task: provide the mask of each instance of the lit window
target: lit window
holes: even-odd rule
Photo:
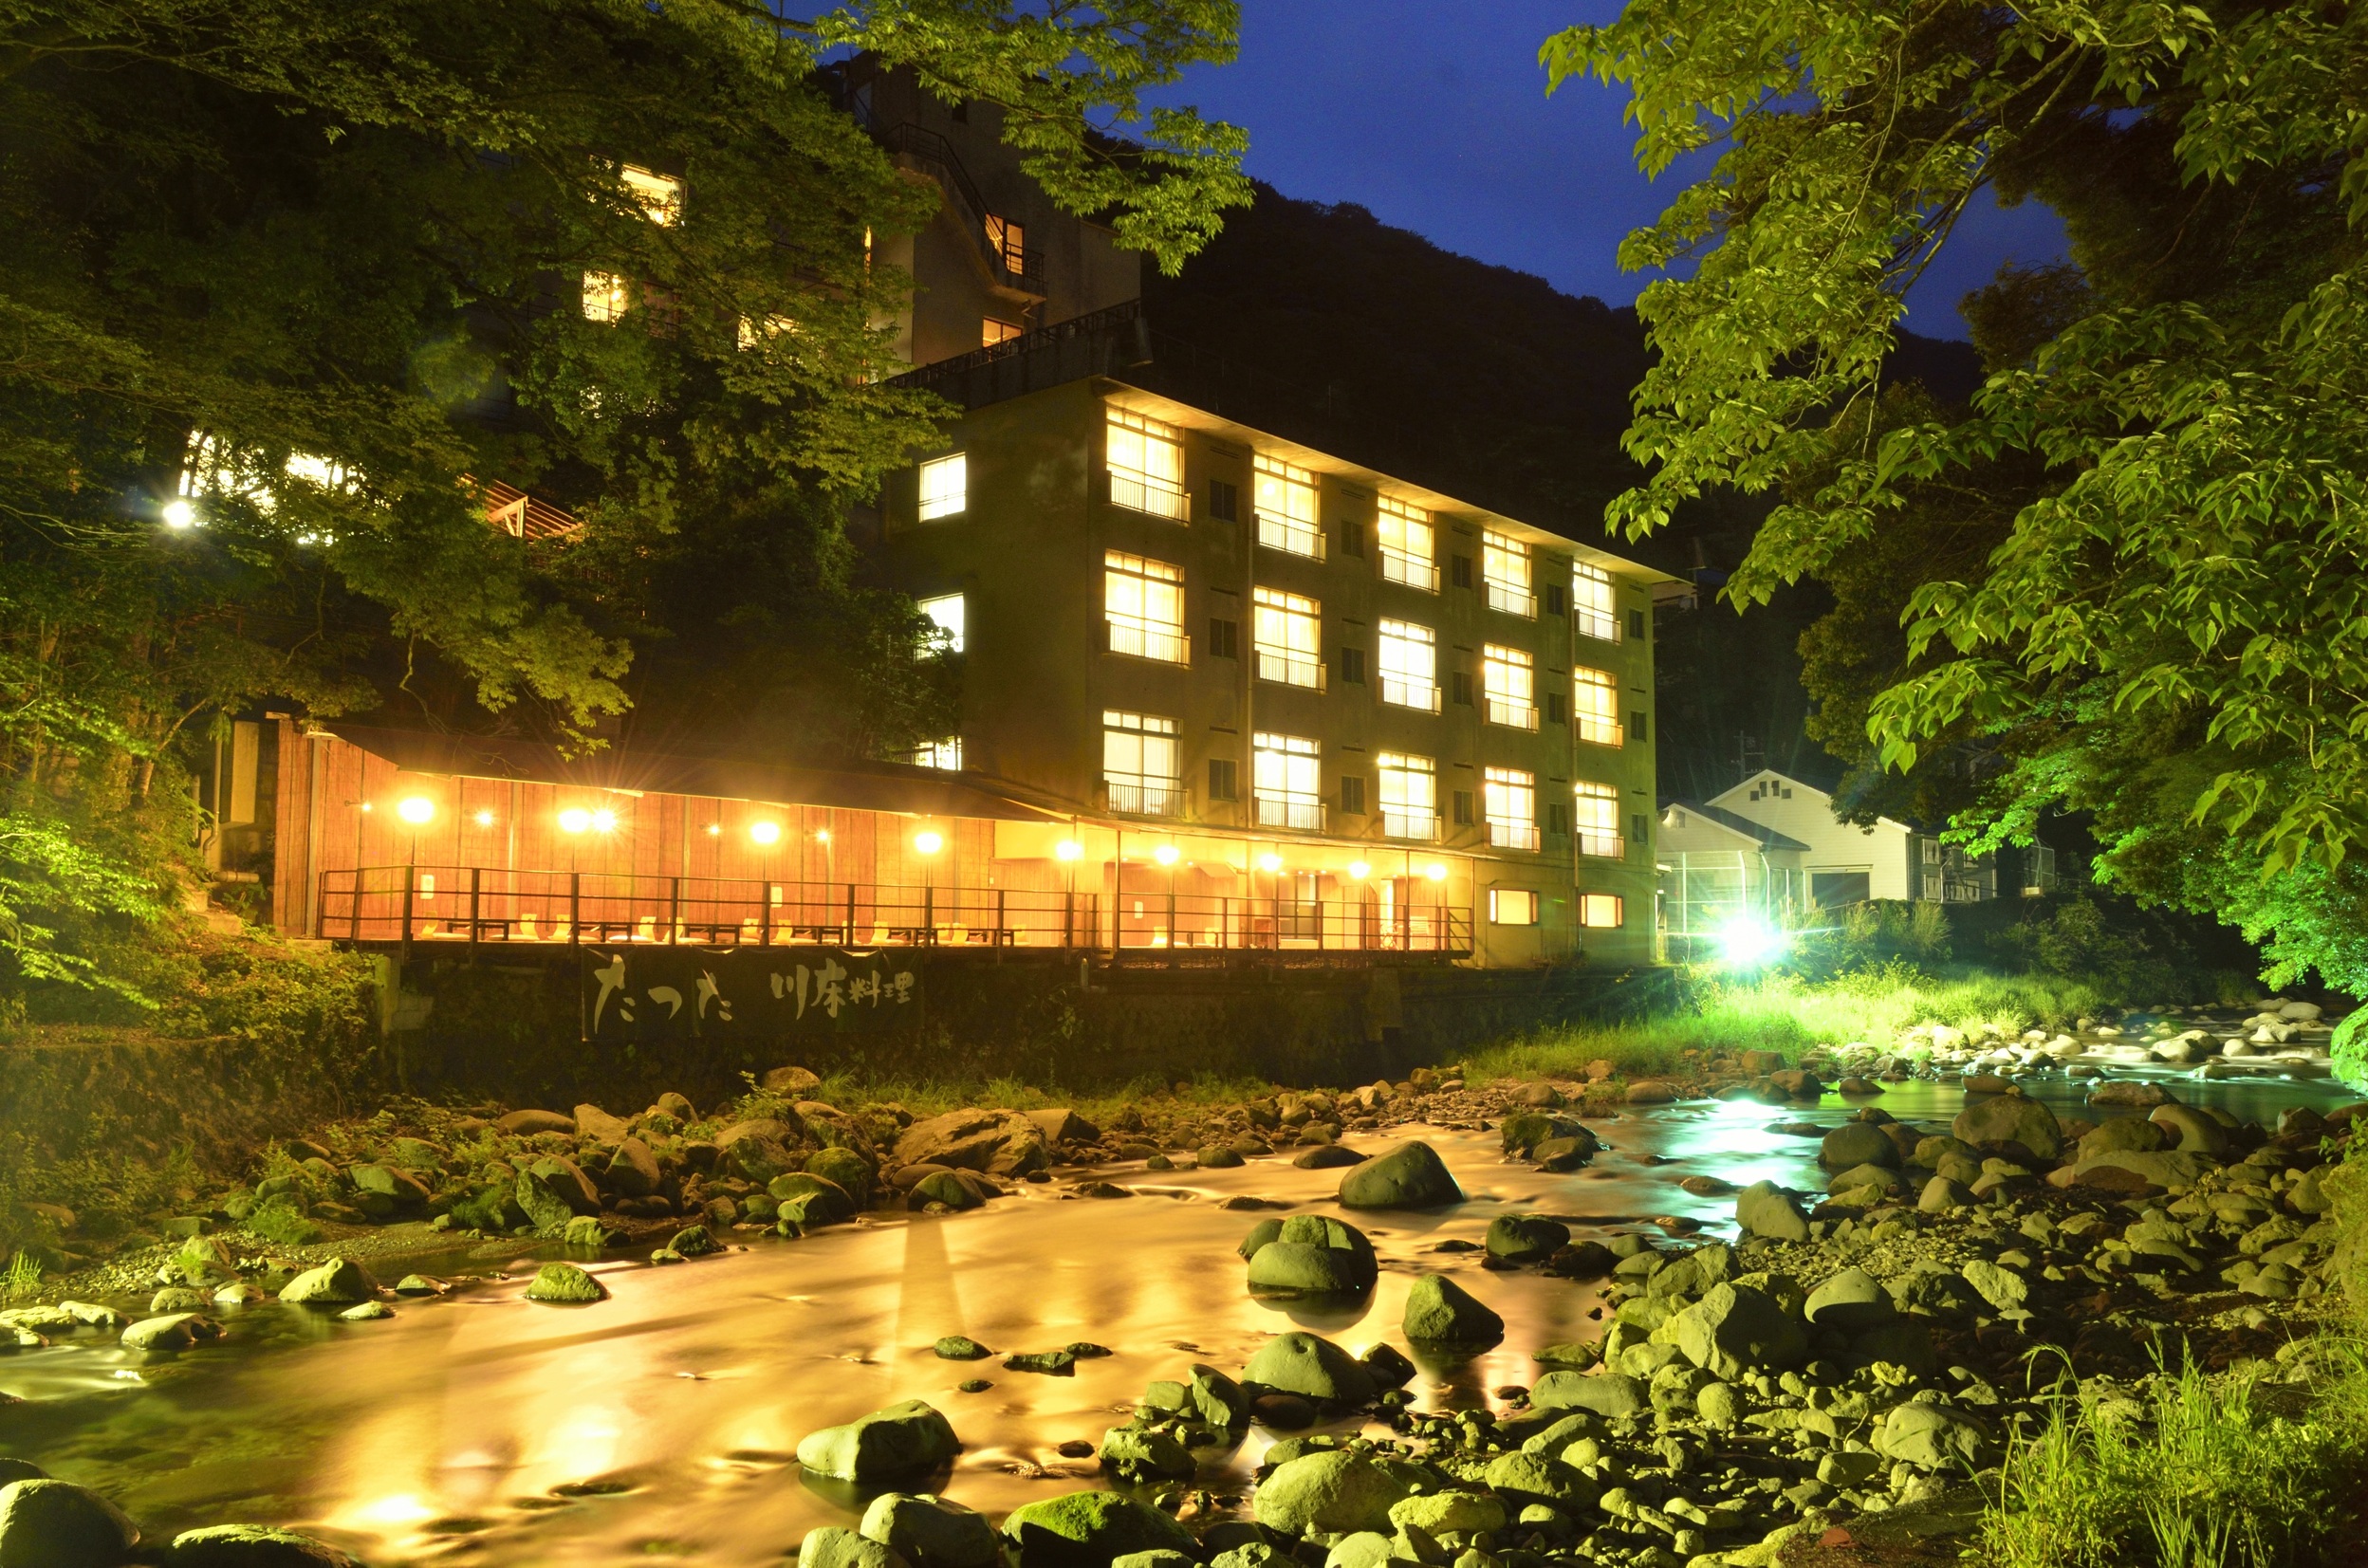
[[[1609,858],[1620,858],[1624,854],[1619,821],[1619,794],[1615,786],[1582,781],[1575,785],[1574,828],[1580,854]]]
[[[737,329],[737,346],[742,352],[749,351],[773,339],[797,330],[796,323],[788,316],[776,314],[765,317],[761,321],[743,316],[739,320]]]
[[[1023,275],[1028,272],[1024,239],[1024,227],[1018,223],[990,214],[984,219],[985,234],[990,249],[1000,258],[1007,271]]]
[[[1381,701],[1434,713],[1440,709],[1440,692],[1436,677],[1435,633],[1429,627],[1385,618],[1378,622],[1378,654]]]
[[[1580,634],[1604,640],[1618,640],[1619,631],[1612,579],[1606,570],[1581,563],[1574,567],[1572,599],[1577,629]]]
[[[1119,551],[1105,552],[1105,605],[1110,652],[1180,664],[1190,662],[1189,639],[1183,633],[1183,573],[1180,567]]]
[[[1606,672],[1582,667],[1573,669],[1574,710],[1581,741],[1615,747],[1622,745],[1622,733],[1618,714],[1618,688],[1614,676]]]
[[[1535,851],[1541,845],[1540,832],[1536,820],[1535,775],[1528,771],[1490,766],[1483,770],[1483,808],[1492,847]]]
[[[1257,544],[1309,558],[1322,558],[1324,538],[1317,524],[1315,478],[1309,470],[1260,454],[1253,462],[1253,507],[1257,524]]]
[[[953,594],[918,600],[917,608],[946,636],[946,651],[956,653],[964,652],[966,624],[966,605],[964,595]]]
[[[1257,679],[1315,689],[1321,685],[1323,667],[1319,649],[1319,613],[1316,601],[1305,597],[1258,586],[1253,589],[1253,654]]]
[[[992,318],[984,318],[982,324],[982,347],[990,347],[1021,337],[1025,329],[1021,325]]]
[[[1491,924],[1510,926],[1533,926],[1538,923],[1539,896],[1535,891],[1491,887],[1489,892],[1489,919]]]
[[[1320,790],[1319,747],[1314,739],[1262,732],[1253,736],[1253,807],[1256,825],[1319,832],[1325,826]]]
[[[1183,452],[1180,431],[1125,409],[1112,407],[1107,412],[1106,458],[1112,504],[1181,522],[1189,517],[1189,501],[1183,486]]]
[[[942,740],[923,743],[916,748],[912,760],[916,766],[952,771],[960,771],[963,766],[962,753],[962,742],[958,736]]]
[[[922,463],[919,471],[918,519],[923,522],[965,512],[967,507],[967,456],[963,452]]]
[[[1182,811],[1182,793],[1176,722],[1169,718],[1106,710],[1103,715],[1104,776],[1109,809],[1119,813],[1153,816],[1175,816]]]
[[[622,319],[632,306],[632,286],[625,277],[614,273],[586,271],[582,277],[582,308],[584,319],[598,323],[614,323]]]
[[[1432,840],[1437,834],[1435,766],[1431,758],[1385,751],[1378,753],[1376,769],[1379,805],[1385,836],[1396,839]]]
[[[1618,895],[1599,894],[1583,894],[1579,896],[1580,926],[1594,929],[1616,929],[1623,924],[1623,899]]]
[[[1527,618],[1535,618],[1536,602],[1532,589],[1530,551],[1527,545],[1507,535],[1490,530],[1483,530],[1482,571],[1487,604],[1490,608]]]
[[[625,164],[619,167],[621,180],[650,221],[660,226],[673,226],[681,214],[683,181],[638,166]]]
[[[1434,593],[1439,589],[1439,575],[1435,561],[1434,529],[1427,511],[1384,496],[1378,501],[1378,515],[1381,574],[1384,579]]]
[[[1530,654],[1496,644],[1484,644],[1483,689],[1485,717],[1489,723],[1524,729],[1536,730],[1539,719],[1534,698],[1534,667]]]

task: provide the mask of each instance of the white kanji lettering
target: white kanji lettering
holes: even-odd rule
[[[847,971],[834,960],[825,959],[818,976],[816,991],[816,1002],[831,1019],[836,1020],[845,1001],[842,986],[847,977]]]
[[[610,962],[594,969],[594,976],[599,983],[599,988],[593,1012],[592,1026],[596,1034],[600,1027],[604,1009],[612,995],[623,987],[625,979],[625,956],[620,952],[612,956]],[[630,1017],[620,1008],[623,1021],[630,1022]]]
[[[679,1013],[685,999],[677,988],[667,986],[652,987],[647,993],[652,1002],[667,1005],[670,1021]]]

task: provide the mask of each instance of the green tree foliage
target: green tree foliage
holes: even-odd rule
[[[2368,459],[2359,222],[2368,212],[2368,120],[2358,113],[2368,18],[2351,7],[2087,3],[2001,9],[1948,0],[1899,7],[1841,0],[1742,7],[1721,0],[1639,0],[1610,27],[1572,28],[1545,46],[1555,81],[1588,71],[1628,85],[1647,170],[1715,147],[1715,163],[1622,251],[1630,266],[1671,268],[1638,302],[1659,360],[1638,388],[1627,450],[1654,469],[1609,514],[1636,533],[1662,526],[1684,500],[1724,485],[1780,496],[1730,593],[1740,606],[1810,574],[1834,583],[1842,616],[1811,640],[1810,675],[1830,692],[1825,736],[1876,768],[1976,755],[1979,767],[1924,769],[1904,787],[1995,837],[2026,837],[2049,804],[2095,813],[2101,874],[2146,896],[2213,910],[2259,930],[2294,963],[2341,962],[2312,941],[2311,897],[2349,885],[2348,857],[2368,826],[2368,557],[2357,526]],[[1908,288],[1982,188],[2045,200],[2063,215],[2078,269],[2010,273],[1968,304],[1990,378],[1962,412],[1885,392],[1879,371]]]
[[[1121,0],[1091,9],[925,0],[846,5],[801,21],[737,0],[0,0],[0,815],[31,827],[0,844],[0,922],[19,973],[54,979],[51,904],[136,916],[192,827],[183,754],[230,710],[272,696],[328,714],[385,707],[454,727],[497,723],[575,744],[630,704],[637,647],[687,646],[722,624],[770,636],[775,671],[820,648],[862,665],[775,731],[827,750],[897,745],[942,718],[946,683],[908,602],[857,587],[837,516],[933,432],[937,404],[885,382],[897,367],[884,330],[910,281],[871,262],[867,237],[918,227],[935,203],[835,107],[820,67],[832,54],[866,47],[943,93],[1004,102],[1010,139],[1059,203],[1101,215],[1165,267],[1178,266],[1245,195],[1238,132],[1182,111],[1143,111],[1138,94],[1234,46],[1231,0]],[[570,510],[582,529],[533,542],[487,526],[487,485],[509,484]],[[91,866],[119,867],[150,893],[91,878]],[[751,568],[726,581],[702,565],[720,557]]]

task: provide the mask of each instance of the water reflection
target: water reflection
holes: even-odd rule
[[[610,1301],[578,1310],[525,1301],[530,1263],[377,1323],[346,1324],[269,1303],[232,1314],[233,1337],[169,1362],[141,1363],[115,1347],[78,1341],[0,1362],[0,1387],[30,1401],[0,1411],[0,1447],[117,1497],[156,1534],[237,1517],[300,1524],[381,1562],[460,1555],[483,1563],[577,1563],[652,1554],[721,1564],[773,1562],[812,1525],[851,1522],[865,1496],[802,1476],[791,1456],[801,1436],[902,1398],[924,1397],[947,1412],[967,1444],[943,1489],[992,1514],[1098,1477],[1094,1461],[1061,1457],[1063,1440],[1097,1440],[1153,1378],[1179,1376],[1195,1360],[1236,1371],[1270,1334],[1305,1327],[1359,1350],[1397,1333],[1408,1291],[1424,1271],[1447,1271],[1508,1320],[1504,1345],[1457,1361],[1416,1356],[1415,1392],[1428,1409],[1471,1408],[1537,1374],[1531,1350],[1600,1333],[1595,1288],[1529,1273],[1484,1272],[1476,1251],[1436,1251],[1442,1242],[1476,1243],[1500,1212],[1545,1211],[1597,1238],[1666,1218],[1730,1229],[1731,1198],[1691,1196],[1677,1183],[1690,1174],[1812,1185],[1816,1139],[1767,1130],[1782,1118],[1837,1123],[1855,1107],[1831,1097],[1808,1113],[1739,1102],[1658,1108],[1597,1124],[1608,1146],[1593,1168],[1558,1175],[1501,1164],[1492,1134],[1421,1130],[1452,1167],[1472,1201],[1442,1214],[1365,1214],[1382,1266],[1377,1288],[1363,1301],[1286,1302],[1250,1298],[1234,1247],[1259,1216],[1219,1208],[1217,1199],[1246,1193],[1326,1212],[1338,1171],[1300,1171],[1280,1159],[1160,1181],[1173,1195],[1084,1201],[1038,1186],[969,1216],[868,1223],[672,1268],[603,1264]],[[935,1357],[934,1340],[963,1333],[1008,1354],[1093,1340],[1115,1351],[1054,1378]],[[2350,1097],[2334,1085],[2236,1082],[2179,1086],[2257,1118],[2291,1103],[2336,1104]],[[1911,1083],[1875,1101],[1901,1119],[1944,1126],[1964,1102],[1957,1091]],[[1239,1492],[1268,1440],[1256,1432],[1236,1451],[1207,1454],[1202,1484]],[[503,1270],[505,1249],[442,1259],[443,1272]],[[2069,1114],[2079,1089],[2041,1090]]]

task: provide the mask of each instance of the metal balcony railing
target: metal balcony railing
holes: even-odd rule
[[[1203,895],[1129,887],[1116,900],[1091,891],[827,883],[419,865],[326,871],[320,875],[315,936],[357,943],[451,946],[933,947],[1252,951],[1465,957],[1472,951],[1473,913],[1467,907],[1419,901],[1429,886],[1415,878],[1387,905],[1378,891],[1341,900]]]
[[[1153,817],[1172,817],[1181,815],[1184,805],[1184,793],[1179,780],[1122,780],[1113,778],[1104,781],[1105,808],[1116,814]]]
[[[1436,840],[1439,835],[1438,819],[1434,811],[1397,808],[1384,805],[1381,810],[1384,837],[1395,839],[1429,842]]]
[[[1189,664],[1191,638],[1179,631],[1157,625],[1113,619],[1105,621],[1107,652],[1176,664]]]
[[[1439,589],[1439,571],[1434,563],[1383,544],[1380,549],[1380,574],[1385,581],[1400,583],[1427,593],[1436,593]]]
[[[1325,826],[1325,809],[1321,801],[1309,796],[1259,793],[1253,796],[1254,825],[1320,833]]]
[[[1190,501],[1185,492],[1157,478],[1114,468],[1109,470],[1110,502],[1116,506],[1175,521],[1190,521]]]
[[[1535,618],[1537,611],[1536,596],[1526,587],[1491,579],[1485,581],[1485,599],[1489,608],[1528,618]]]
[[[1272,683],[1320,690],[1325,687],[1326,667],[1321,655],[1266,645],[1253,644],[1256,678]]]
[[[1532,703],[1490,696],[1485,699],[1485,715],[1488,723],[1500,726],[1533,731],[1539,728],[1539,710]]]
[[[1542,842],[1541,831],[1537,823],[1505,820],[1491,819],[1489,823],[1489,838],[1492,847],[1524,851],[1538,851]]]
[[[1316,560],[1323,559],[1325,551],[1325,535],[1318,524],[1258,511],[1255,515],[1257,543],[1262,546]]]
[[[1382,702],[1433,713],[1441,711],[1441,692],[1435,681],[1419,681],[1383,674],[1379,681]]]

